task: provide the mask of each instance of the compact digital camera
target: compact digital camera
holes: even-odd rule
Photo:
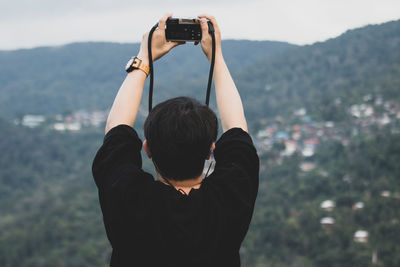
[[[166,37],[167,41],[182,41],[197,42],[201,41],[202,33],[200,25],[200,20],[195,18],[195,19],[172,18],[169,18],[166,22]]]

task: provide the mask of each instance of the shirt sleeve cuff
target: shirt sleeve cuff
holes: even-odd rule
[[[114,127],[110,130],[108,132],[105,136],[103,142],[105,143],[111,136],[120,135],[126,135],[139,140],[141,143],[141,141],[137,133],[131,126],[123,124],[121,124],[119,125]]]

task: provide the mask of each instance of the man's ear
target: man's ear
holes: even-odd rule
[[[148,157],[151,158],[151,153],[148,147],[148,145],[147,140],[144,140],[143,145],[142,145]]]
[[[206,159],[207,160],[209,160],[211,156],[211,154],[213,154],[214,149],[215,151],[215,143],[213,142],[210,147],[210,151],[207,156]]]

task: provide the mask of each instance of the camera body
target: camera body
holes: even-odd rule
[[[202,33],[200,25],[200,20],[198,19],[171,18],[170,18],[166,22],[166,29],[165,29],[167,41],[182,41],[197,42],[201,41]]]

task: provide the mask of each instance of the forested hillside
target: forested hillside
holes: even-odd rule
[[[260,192],[250,232],[242,248],[246,266],[302,266],[306,267],[321,266],[400,266],[400,246],[397,241],[400,236],[400,167],[398,163],[400,159],[400,135],[385,133],[372,138],[361,138],[347,147],[338,142],[329,142],[321,146],[314,157],[316,168],[310,171],[300,169],[304,158],[297,154],[285,159],[281,164],[269,164],[263,173],[260,185]],[[360,229],[368,231],[369,239],[367,243],[358,243],[353,240],[355,232]],[[333,211],[325,210],[319,205],[326,200],[332,200],[335,204]],[[321,218],[334,218],[335,223],[324,228],[321,224]],[[378,263],[374,265],[371,261],[374,249],[378,254]],[[363,203],[364,208],[357,209],[356,203]],[[261,158],[261,162],[267,162],[268,155]],[[391,192],[389,197],[381,192]]]
[[[1,120],[0,125],[0,149],[1,153],[0,162],[0,211],[0,266],[64,266],[99,266],[105,262],[108,248],[105,240],[95,187],[91,180],[90,164],[96,150],[101,143],[100,133],[89,133],[76,135],[62,134],[54,132],[46,133],[40,130],[18,127]]]
[[[309,46],[305,46],[290,50],[280,56],[263,60],[240,73],[237,79],[239,83],[239,88],[247,88],[246,100],[249,105],[251,114],[255,116],[259,114],[275,115],[291,112],[296,108],[305,107],[310,110],[314,118],[337,121],[344,120],[344,110],[335,106],[335,100],[339,99],[345,106],[360,103],[363,96],[369,94],[382,96],[387,99],[394,99],[399,101],[400,67],[400,20],[379,25],[373,25],[358,29],[349,31],[337,38]]]
[[[76,43],[58,47],[44,47],[27,50],[7,51],[0,51],[0,116],[14,117],[25,113],[42,114],[48,114],[61,113],[79,109],[85,109],[92,110],[109,108],[118,89],[125,75],[125,64],[131,56],[137,55],[139,48],[139,44],[95,43]],[[154,64],[155,72],[155,101],[173,95],[179,95],[183,89],[187,90],[187,94],[193,96],[202,95],[207,85],[209,64],[200,47],[189,44],[176,48]],[[286,43],[262,41],[258,42],[229,40],[223,42],[225,57],[233,72],[238,71],[252,63],[260,57],[269,57],[294,46]]]
[[[277,42],[229,41],[223,43],[225,57],[230,67],[243,99],[251,133],[260,155],[260,186],[253,220],[241,250],[242,266],[309,267],[400,266],[400,252],[400,139],[400,20],[353,30],[325,42],[301,47]],[[91,43],[78,43],[64,46],[0,52],[0,266],[8,267],[49,266],[107,266],[111,249],[106,239],[96,189],[91,176],[91,162],[102,141],[104,130],[104,111],[111,106],[117,90],[125,75],[123,69],[126,60],[137,52],[139,44]],[[180,46],[155,65],[155,101],[183,94],[204,99],[209,65],[199,47]],[[136,126],[141,133],[147,102],[146,93]],[[152,171],[151,162],[145,160],[145,169]],[[44,115],[32,124],[36,119],[25,114]],[[358,239],[356,232],[368,234]]]

